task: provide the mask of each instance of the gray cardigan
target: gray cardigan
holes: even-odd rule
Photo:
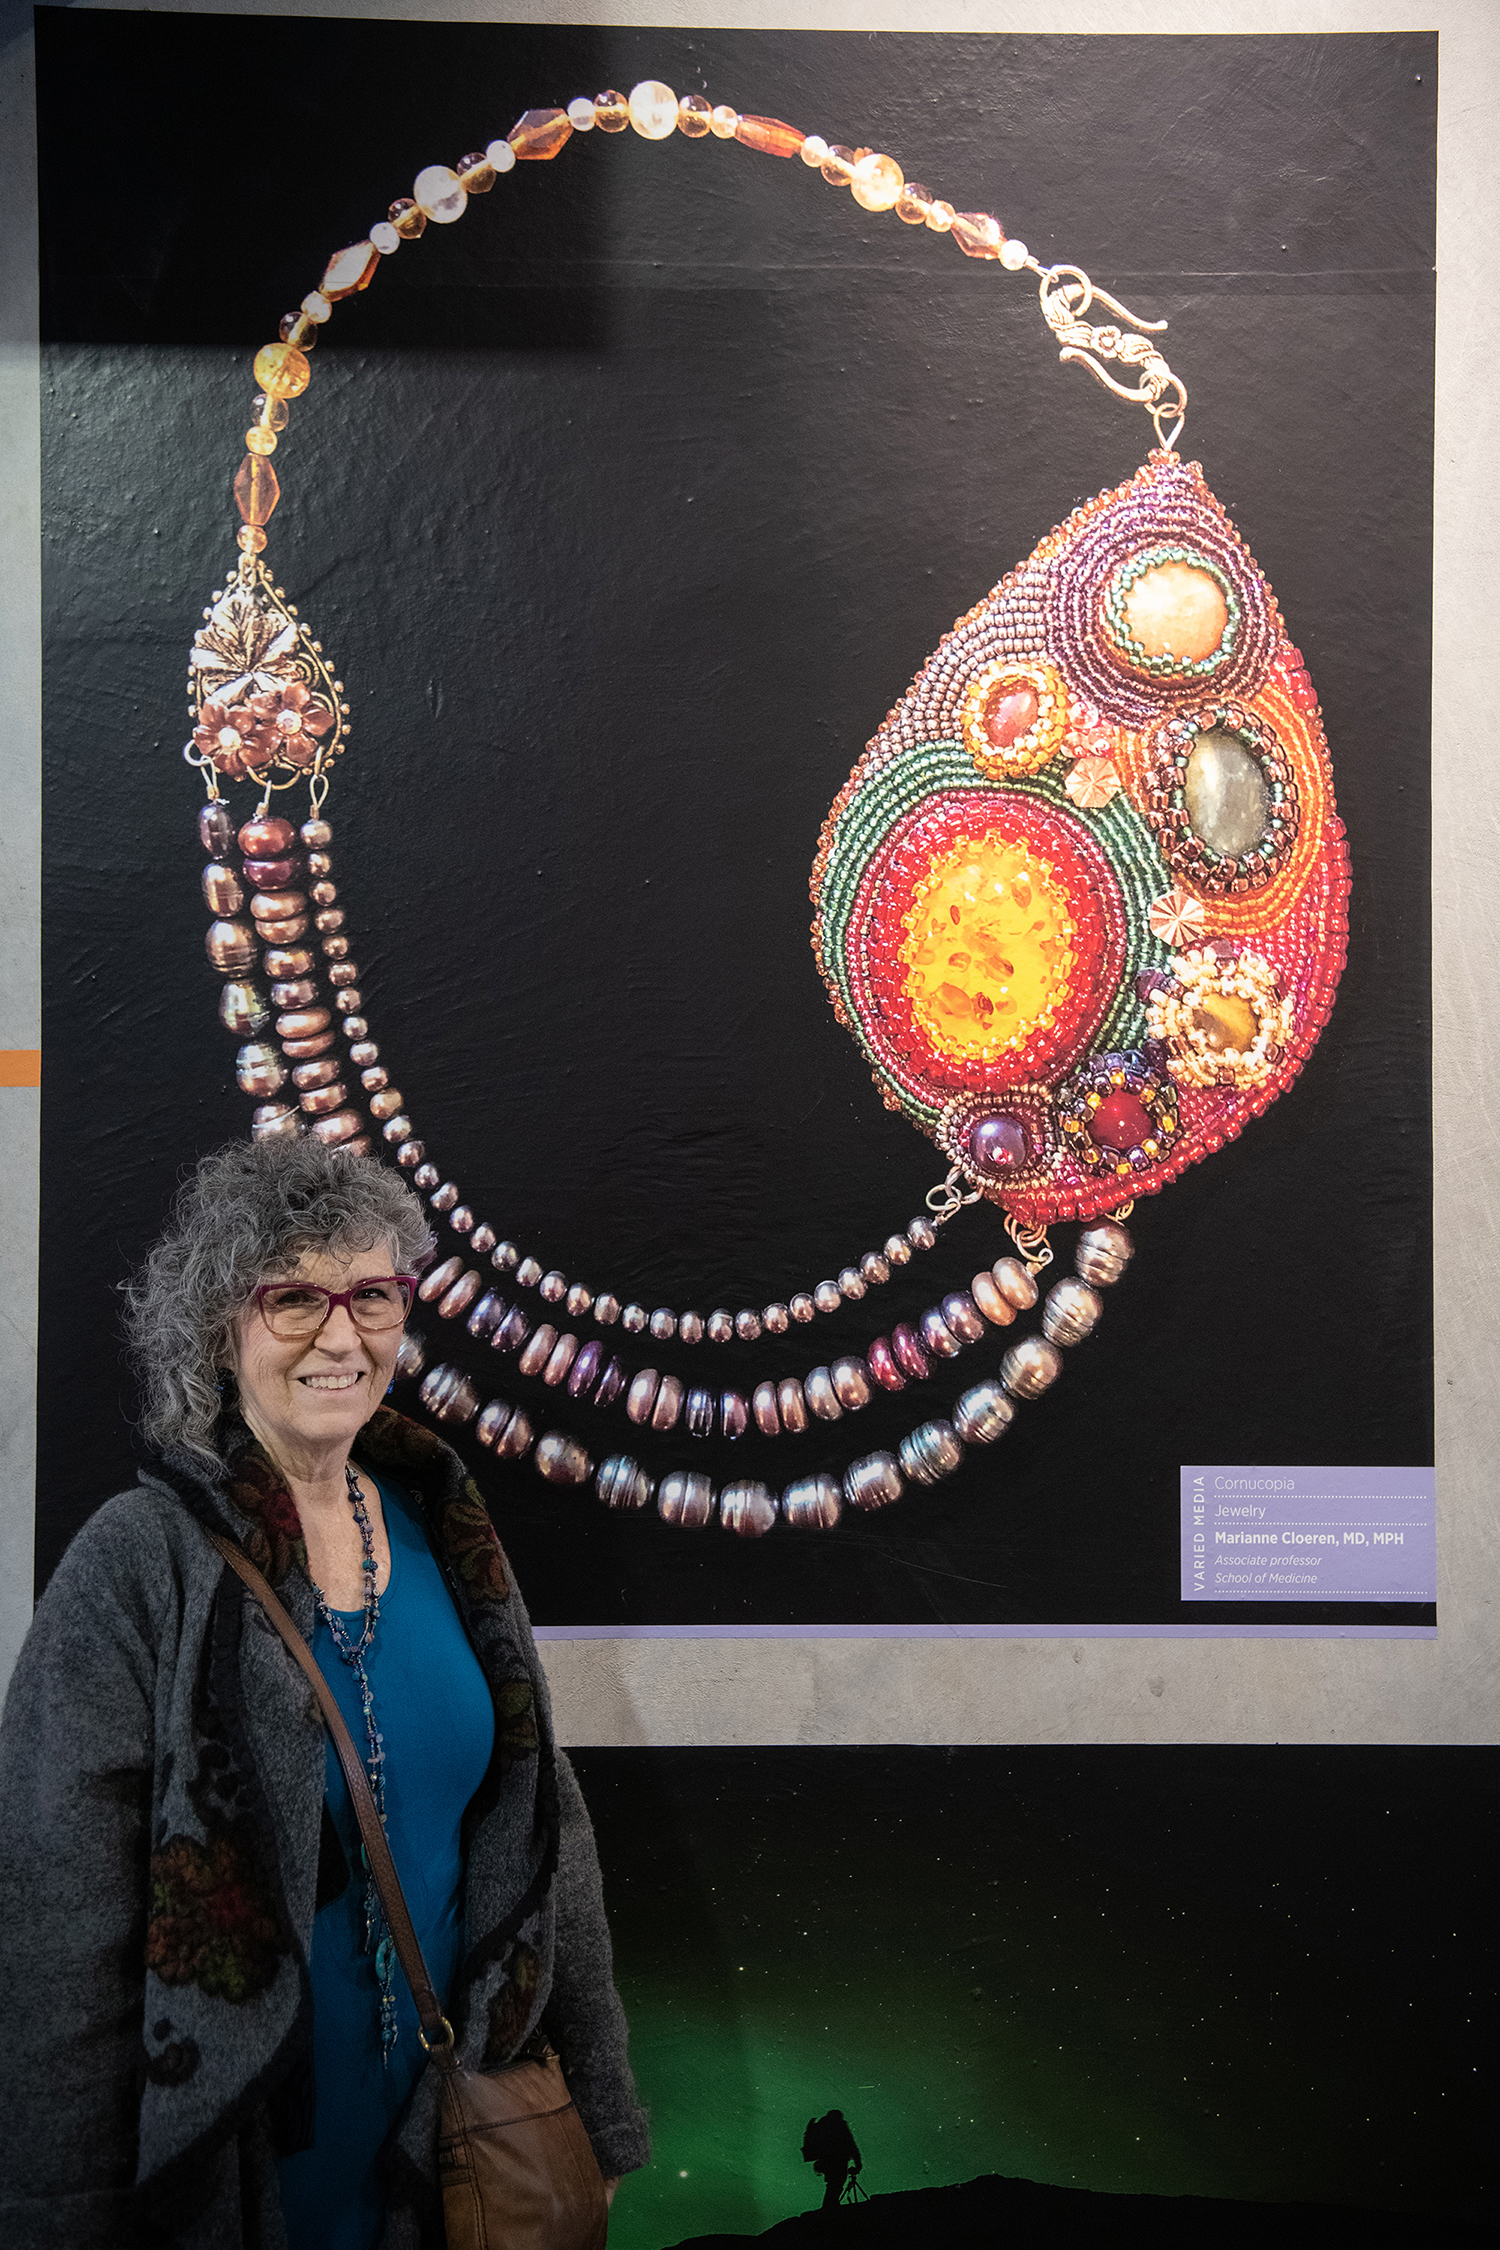
[[[315,1612],[297,1514],[270,1464],[236,1424],[225,1444],[230,1466],[216,1483],[169,1457],[97,1512],[73,1541],[42,1599],[13,1677],[0,1730],[0,1979],[9,2018],[0,2047],[0,2240],[11,2250],[114,2250],[123,2243],[265,2250],[284,2244],[275,2157],[309,2144],[312,2111],[310,1947],[315,1909],[350,1877],[324,1802],[325,1729],[305,1681],[262,1612],[202,1535],[210,1521],[242,1542],[309,1639]],[[383,1408],[360,1436],[355,1456],[409,1484],[493,1695],[495,1756],[465,1820],[467,1951],[452,2012],[462,2058],[493,2069],[542,2028],[557,2048],[604,2173],[615,2176],[647,2161],[645,2122],[630,2076],[591,1827],[570,1768],[553,1743],[547,1688],[527,1618],[477,1488],[456,1454],[429,1432]],[[382,2159],[389,2250],[424,2250],[443,2241],[435,2162],[436,2098],[429,2070]]]

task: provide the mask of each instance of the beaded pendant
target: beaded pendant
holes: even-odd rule
[[[927,1133],[975,1188],[1027,1227],[1098,1215],[1158,1189],[1236,1135],[1295,1078],[1328,1017],[1346,954],[1349,863],[1316,696],[1267,583],[1195,464],[1158,450],[1127,484],[1082,505],[954,627],[871,741],[826,819],[812,875],[814,949],[836,1013],[863,1051],[884,1100]]]

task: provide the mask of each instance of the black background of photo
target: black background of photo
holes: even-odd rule
[[[44,1074],[37,1579],[133,1461],[115,1285],[157,1233],[183,1167],[249,1126],[207,961],[182,687],[192,630],[234,558],[231,497],[259,343],[426,164],[482,147],[525,110],[649,76],[896,156],[908,174],[1171,323],[1164,347],[1191,394],[1186,440],[1270,580],[1320,693],[1354,865],[1349,964],[1331,1025],[1295,1087],[1239,1141],[1136,1209],[1137,1259],[1055,1389],[950,1482],[826,1537],[685,1535],[471,1454],[541,1623],[1429,1623],[1430,1607],[1182,1605],[1178,1595],[1178,1464],[1431,1462],[1428,791],[1435,37],[1098,39],[554,29],[38,11],[44,365]],[[807,947],[807,872],[825,810],[872,732],[951,624],[1083,496],[1127,478],[1151,442],[1147,419],[1057,360],[1031,284],[745,148],[589,134],[402,248],[327,326],[275,462],[284,489],[267,556],[346,680],[354,726],[327,808],[372,1030],[435,1161],[497,1229],[596,1288],[705,1312],[806,1288],[907,1222],[944,1163],[880,1098],[825,999]],[[802,1440],[699,1446],[573,1410],[428,1316],[429,1349],[604,1452],[781,1482],[896,1439],[998,1364],[998,1338],[928,1385]],[[979,1205],[865,1305],[757,1347],[624,1349],[717,1387],[856,1350],[1004,1249],[999,1213]]]

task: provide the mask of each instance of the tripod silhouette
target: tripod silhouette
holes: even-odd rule
[[[862,2157],[851,2130],[841,2111],[835,2109],[808,2123],[803,2139],[801,2155],[824,2181],[823,2209],[868,2198],[857,2177],[862,2169]]]

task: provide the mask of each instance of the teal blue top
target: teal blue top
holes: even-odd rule
[[[386,1823],[391,1849],[433,1983],[446,2005],[463,1953],[462,1818],[490,1763],[495,1728],[491,1695],[408,1492],[377,1478],[391,1552],[391,1570],[366,1668],[385,1749]],[[315,1916],[310,1962],[316,2095],[314,2146],[279,2162],[280,2188],[290,2250],[377,2250],[386,2217],[373,2166],[424,2065],[416,2013],[398,1963],[395,1982],[400,2038],[386,2064],[381,2059],[378,1988],[373,1956],[364,1950],[365,1883],[357,1821],[331,1739],[326,1753],[325,1797],[349,1867],[349,1881]],[[319,1617],[312,1650],[361,1753],[368,1743],[356,1677]],[[363,1616],[338,1613],[351,1642],[359,1642]]]

